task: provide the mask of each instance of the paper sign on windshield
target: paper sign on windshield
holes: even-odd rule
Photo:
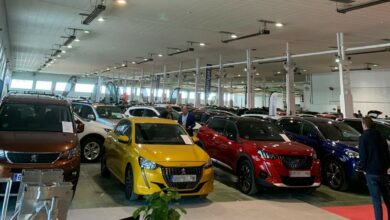
[[[185,143],[186,145],[190,145],[193,144],[191,138],[187,135],[181,135],[181,137]]]
[[[282,134],[279,135],[284,139],[285,142],[291,142],[291,140],[286,136],[288,135]]]
[[[65,133],[73,133],[73,126],[72,122],[70,122],[62,121],[62,131]]]

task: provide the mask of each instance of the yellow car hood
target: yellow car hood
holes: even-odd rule
[[[141,144],[143,145],[138,145],[139,155],[143,157],[148,160],[158,163],[182,162],[183,163],[187,162],[206,163],[209,159],[209,157],[205,151],[196,145],[153,145]]]

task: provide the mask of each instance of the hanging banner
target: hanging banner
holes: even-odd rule
[[[212,67],[211,69],[212,64],[207,64],[206,70],[205,81],[205,102],[207,105],[208,98],[210,94],[211,88],[211,77]]]
[[[271,94],[269,100],[269,115],[271,116],[275,116],[277,113],[277,103],[278,99],[277,94],[278,93],[274,92],[272,93]]]

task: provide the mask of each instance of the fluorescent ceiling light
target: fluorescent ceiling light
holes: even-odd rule
[[[235,34],[231,34],[230,37],[234,39],[236,39],[238,36]]]
[[[89,34],[91,32],[88,30],[84,30],[85,35],[86,34]]]
[[[146,58],[142,59],[145,61],[148,61],[148,59]]]
[[[67,48],[71,49],[72,47],[72,45],[68,45]]]
[[[106,68],[107,71],[111,70],[109,69],[111,68]]]
[[[134,61],[130,62],[133,64],[136,64],[136,62]]]
[[[283,23],[279,22],[276,22],[275,25],[277,27],[283,27],[284,26]]]
[[[162,54],[158,54],[158,57],[163,57],[163,55]]]
[[[64,50],[60,51],[64,54],[67,52]]]
[[[61,58],[61,55],[57,55],[57,58]]]
[[[102,17],[101,17],[97,20],[100,22],[102,22],[106,20]]]
[[[207,44],[200,42],[202,43],[199,43],[200,46],[205,46]]]
[[[82,14],[80,15],[87,16],[82,22],[82,24],[87,25],[89,25],[95,18],[99,16],[99,14],[105,10],[107,6],[99,4],[101,5],[97,5],[94,9],[90,14]]]
[[[80,41],[77,37],[75,40],[75,42],[79,42]]]
[[[118,0],[116,1],[117,3],[122,5],[127,4],[127,1],[125,0]]]

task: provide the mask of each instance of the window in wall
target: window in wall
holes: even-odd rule
[[[210,101],[216,98],[216,93],[210,93],[208,99]]]
[[[124,87],[119,87],[119,95],[125,94],[124,93]]]
[[[61,92],[65,90],[67,83],[65,82],[57,82],[55,86],[55,91],[61,91]]]
[[[182,91],[181,93],[182,99],[187,99],[188,95],[188,92],[186,91]]]
[[[189,99],[195,99],[195,92],[189,92]]]
[[[38,90],[49,90],[49,92],[52,88],[52,82],[50,81],[36,81],[35,89]]]
[[[101,85],[101,91],[99,91],[103,94],[105,94],[106,88],[107,87],[103,85],[102,87]]]
[[[87,84],[77,83],[75,87],[75,92],[91,93],[93,92],[94,86],[93,84]]]
[[[26,80],[12,79],[11,84],[11,89],[32,89],[33,85],[33,81],[31,80]]]
[[[129,95],[131,94],[131,87],[127,87],[126,90],[126,94]]]

